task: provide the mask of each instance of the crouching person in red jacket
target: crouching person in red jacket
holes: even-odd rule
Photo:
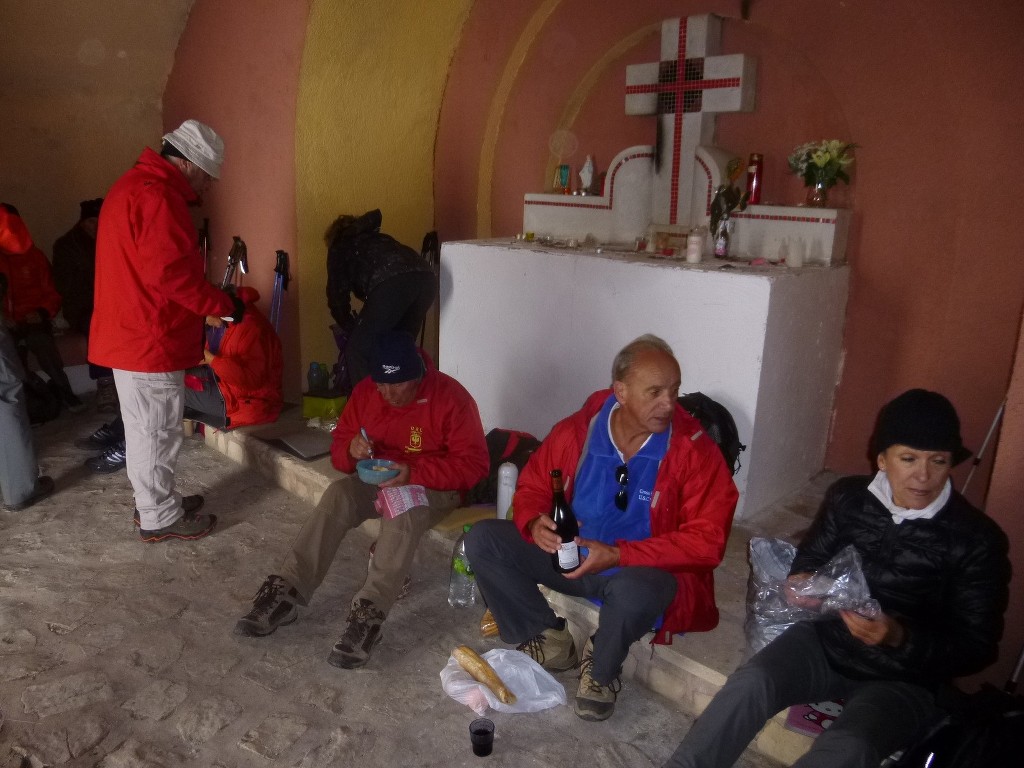
[[[235,323],[216,316],[207,316],[208,333],[203,365],[187,370],[185,380],[185,417],[218,428],[231,428],[273,422],[279,415],[283,404],[282,385],[282,356],[280,340],[268,320],[255,306],[260,297],[259,291],[250,287],[241,287],[235,292],[246,308],[241,322]]]
[[[597,632],[585,644],[574,710],[579,717],[594,721],[607,719],[613,713],[621,668],[630,647],[664,618],[654,642],[670,642],[674,632],[711,630],[719,623],[712,574],[722,559],[739,495],[718,446],[677,402],[681,371],[667,343],[655,336],[645,334],[619,351],[612,366],[612,389],[592,393],[581,410],[557,424],[523,469],[512,501],[513,521],[485,520],[474,525],[466,540],[467,553],[483,596],[496,619],[501,636],[551,671],[566,671],[581,663],[574,640],[564,619],[556,615],[536,585],[601,602]],[[553,497],[551,471],[562,470],[566,495],[579,522],[581,565],[567,575],[555,571],[552,557],[562,544],[550,515]]]
[[[110,190],[101,209],[97,236],[95,302],[89,338],[89,362],[113,369],[125,431],[127,471],[134,493],[142,541],[155,542],[170,539],[196,539],[209,534],[217,521],[213,515],[199,514],[203,496],[181,496],[175,489],[175,468],[183,437],[184,370],[196,364],[206,315],[243,319],[243,302],[207,282],[197,234],[188,209],[220,174],[224,143],[210,127],[191,119],[164,136],[160,155],[148,148]]]

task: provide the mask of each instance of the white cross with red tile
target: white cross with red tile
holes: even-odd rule
[[[717,56],[721,30],[721,18],[708,14],[667,20],[662,23],[660,62],[627,66],[626,78],[626,113],[632,115],[658,115],[661,144],[657,151],[658,162],[652,189],[653,223],[690,226],[693,206],[691,200],[696,164],[695,152],[698,145],[710,145],[714,140],[715,114],[721,112],[749,111],[753,110],[756,69],[756,61],[741,54]]]

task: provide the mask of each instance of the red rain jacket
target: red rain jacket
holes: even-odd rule
[[[95,303],[89,339],[89,360],[97,365],[137,372],[167,372],[188,369],[201,357],[205,315],[228,316],[235,310],[229,296],[205,280],[203,259],[198,247],[198,236],[188,211],[188,204],[198,198],[182,173],[165,159],[147,147],[134,166],[115,183],[106,196],[100,216],[97,240]]]
[[[280,341],[273,327],[254,304],[261,296],[255,288],[241,287],[236,294],[247,306],[241,323],[228,323],[217,354],[210,365],[219,379],[219,387],[225,402],[226,412],[232,428],[275,421],[280,413],[283,401],[282,388],[282,353]]]
[[[654,642],[670,643],[672,634],[688,631],[708,631],[718,625],[719,615],[714,596],[714,569],[721,563],[739,495],[717,445],[704,432],[699,422],[676,405],[669,448],[659,468],[651,504],[651,538],[635,541],[619,540],[614,543],[620,550],[620,565],[656,567],[674,574],[678,584],[677,594],[667,611],[661,631]],[[513,499],[513,520],[526,540],[533,541],[526,526],[535,518],[550,511],[552,496],[550,470],[562,468],[566,495],[571,504],[573,483],[592,422],[612,390],[593,392],[580,411],[557,423],[521,472]]]
[[[43,310],[52,320],[60,310],[61,300],[53,282],[50,263],[43,252],[34,245],[22,219],[0,207],[0,271],[7,277],[8,289],[3,310],[14,323],[21,323],[29,313]]]

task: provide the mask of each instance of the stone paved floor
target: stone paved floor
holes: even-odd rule
[[[454,646],[466,642],[482,652],[495,645],[478,636],[479,609],[455,610],[446,605],[447,553],[437,542],[422,545],[414,568],[412,593],[391,611],[382,643],[365,669],[347,672],[327,665],[324,659],[340,633],[347,603],[364,574],[369,536],[356,530],[345,541],[332,571],[299,622],[263,639],[236,638],[230,629],[309,511],[304,503],[193,439],[186,440],[179,465],[179,487],[185,493],[203,493],[220,522],[214,535],[194,543],[141,544],[131,524],[132,500],[125,473],[95,477],[80,467],[87,454],[70,446],[73,438],[93,430],[102,420],[90,412],[45,425],[36,432],[44,470],[58,481],[55,495],[23,513],[0,512],[0,713],[0,768],[51,766],[122,768],[201,765],[205,768],[371,766],[453,766],[478,764],[468,745],[467,727],[474,714],[442,693],[438,675]],[[490,714],[498,729],[494,752],[485,764],[520,768],[583,765],[600,768],[661,766],[689,725],[674,703],[631,683],[620,696],[617,714],[603,725],[581,722],[567,706],[532,715]],[[766,768],[771,762],[748,751],[741,766]],[[572,675],[560,675],[570,697],[576,688]]]

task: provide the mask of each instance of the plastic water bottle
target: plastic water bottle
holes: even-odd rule
[[[497,500],[496,513],[497,519],[507,519],[518,477],[518,468],[513,462],[506,462],[500,465],[498,472]]]
[[[449,605],[456,608],[465,608],[475,605],[475,577],[466,554],[465,543],[466,534],[471,530],[471,525],[467,524],[463,526],[463,531],[456,543],[453,550],[448,598]]]

